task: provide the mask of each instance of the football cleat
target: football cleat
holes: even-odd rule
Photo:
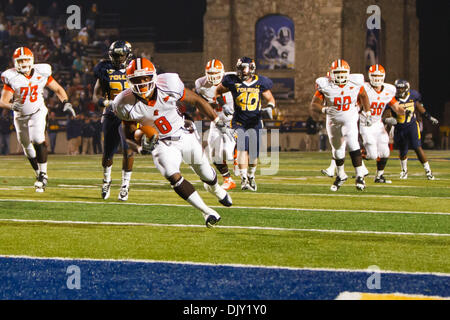
[[[213,215],[209,215],[206,219],[205,223],[207,228],[211,228],[215,226],[221,220],[221,216],[217,217]]]
[[[256,193],[257,189],[257,186],[255,181],[255,177],[248,177],[249,184],[251,188],[250,190],[255,191]]]
[[[334,170],[330,170],[330,168],[326,168],[328,169],[322,169],[321,172],[322,174],[331,178],[334,177]]]
[[[227,193],[225,197],[223,199],[219,200],[219,204],[220,203],[224,206],[228,207],[232,206],[232,200],[229,194]]]
[[[356,187],[357,190],[362,191],[365,189],[365,182],[363,177],[359,177],[359,175],[356,179],[355,183]]]
[[[400,174],[400,179],[407,179],[408,177],[408,171],[404,170],[402,170]]]
[[[428,170],[427,172],[426,170],[426,175],[428,180],[435,180],[435,178],[431,171],[432,170]]]
[[[254,191],[249,182],[249,180],[246,176],[245,178],[241,178],[241,190],[249,190]]]
[[[37,178],[37,180],[34,184],[35,188],[35,191],[40,193],[44,192],[46,187],[48,183],[48,177],[44,172],[40,172]]]
[[[338,176],[337,176],[332,186],[331,186],[330,190],[335,192],[336,191],[342,186],[347,179],[348,177],[346,176],[342,178],[341,178]]]
[[[118,200],[125,201],[129,200],[128,199],[129,187],[125,185],[123,185],[120,190],[118,197]]]
[[[393,182],[390,180],[386,180],[384,176],[382,175],[378,176],[380,177],[377,176],[374,181],[376,183],[383,183],[390,184]]]
[[[111,181],[107,182],[108,181],[103,180],[102,193],[102,197],[104,200],[108,199],[110,195]]]
[[[225,177],[224,180],[224,182],[221,187],[225,190],[230,190],[236,188],[236,184],[231,177]]]

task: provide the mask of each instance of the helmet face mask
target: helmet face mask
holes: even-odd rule
[[[329,72],[330,76],[330,79],[334,84],[339,85],[345,85],[347,84],[350,73],[350,67],[346,61],[344,60],[339,59],[337,60],[336,60],[332,63],[331,68]]]
[[[215,86],[219,85],[221,82],[223,78],[224,74],[224,67],[221,61],[216,59],[214,59],[207,62],[205,69],[205,74],[208,82]]]
[[[394,84],[396,88],[396,96],[397,98],[401,98],[403,99],[407,97],[410,89],[410,84],[406,80],[398,79],[397,79]]]
[[[120,69],[126,68],[127,65],[131,56],[131,44],[125,41],[123,41],[119,40],[112,43],[108,51],[108,54],[111,61],[114,67]]]
[[[157,75],[156,70],[153,64],[148,60],[144,58],[138,58],[131,61],[127,68],[127,79],[131,88],[132,92],[144,98],[148,98],[152,96],[156,86],[156,81]]]
[[[373,87],[379,87],[383,85],[384,84],[385,76],[385,70],[382,66],[377,64],[377,65],[370,66],[368,74],[370,83]]]
[[[29,73],[33,67],[34,63],[34,58],[33,54],[30,49],[29,49],[25,47],[20,47],[15,50],[15,51],[13,55],[14,65],[15,69],[20,73],[25,74]]]
[[[253,59],[246,57],[244,57],[239,59],[236,66],[237,70],[237,74],[239,78],[243,81],[249,80],[249,79],[253,78],[254,75],[256,71],[256,65]]]

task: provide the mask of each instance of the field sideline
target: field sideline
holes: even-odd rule
[[[102,176],[100,156],[77,156],[49,155],[49,186],[44,194],[35,193],[33,173],[24,156],[8,156],[0,158],[4,164],[0,170],[0,257],[16,256],[82,259],[100,259],[198,263],[209,265],[229,265],[337,270],[364,270],[375,265],[381,270],[403,273],[442,274],[447,290],[432,293],[438,296],[450,296],[450,190],[450,152],[426,151],[436,181],[428,181],[419,162],[410,154],[408,180],[399,180],[400,164],[394,153],[386,168],[385,176],[394,182],[387,185],[373,184],[375,162],[365,162],[371,174],[366,178],[367,190],[359,193],[354,186],[353,171],[350,160],[346,160],[346,171],[350,178],[336,194],[328,190],[333,180],[320,175],[320,170],[328,166],[331,154],[315,152],[280,153],[279,172],[273,176],[257,176],[258,193],[232,190],[233,208],[224,208],[203,188],[202,184],[189,168],[183,165],[182,174],[192,182],[207,204],[212,206],[223,216],[220,226],[213,229],[205,228],[202,215],[177,196],[155,168],[151,157],[136,156],[128,202],[119,203],[117,199],[121,176],[121,155],[116,155],[113,170],[113,183],[110,200],[101,200],[100,193]],[[404,293],[428,295],[427,282],[419,287],[404,289]],[[284,297],[289,299],[307,297],[299,294]],[[346,287],[335,292],[355,291]]]

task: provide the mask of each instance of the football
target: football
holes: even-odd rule
[[[135,131],[134,136],[135,141],[140,145],[141,143],[142,138],[144,134],[150,139],[151,138],[155,135],[159,135],[158,134],[157,130],[153,127],[148,125],[139,125],[139,128]]]

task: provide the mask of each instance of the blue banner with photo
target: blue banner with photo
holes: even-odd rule
[[[256,25],[256,46],[255,44],[256,52],[256,63],[258,69],[294,69],[295,59],[294,22],[289,18],[282,15],[270,15],[260,19]]]
[[[271,90],[275,99],[278,100],[283,100],[294,99],[294,88],[295,90],[294,83],[294,78],[270,78],[273,82],[273,86]]]

